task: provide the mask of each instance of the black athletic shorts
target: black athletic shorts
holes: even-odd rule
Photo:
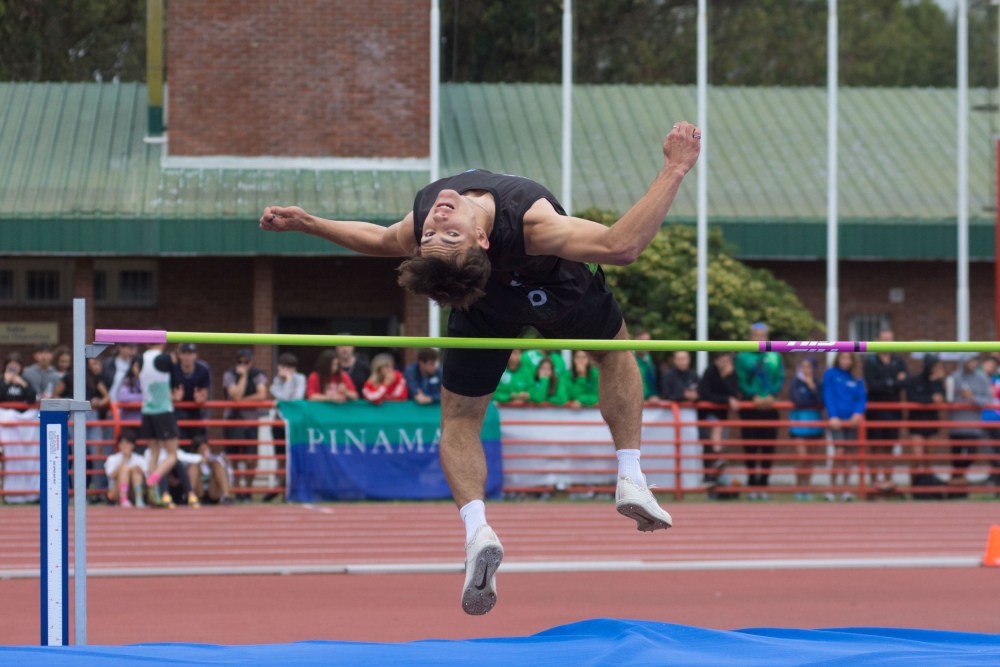
[[[623,319],[620,307],[606,284],[602,271],[598,270],[581,299],[549,322],[532,324],[545,338],[609,340],[615,337],[622,327]],[[507,365],[512,350],[448,349],[444,351],[443,370],[443,387],[452,392],[467,397],[485,396],[494,392]],[[465,311],[452,309],[448,325],[448,337],[493,338],[517,338],[527,326],[520,322],[507,321],[484,314],[474,308]]]
[[[148,440],[168,440],[178,438],[179,433],[174,413],[169,412],[153,415],[147,414],[143,414],[141,419],[140,434],[140,438]]]

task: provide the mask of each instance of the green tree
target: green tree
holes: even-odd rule
[[[0,80],[31,81],[145,80],[145,0],[0,0]]]
[[[692,340],[696,338],[697,232],[691,226],[674,225],[662,228],[648,247],[634,263],[623,267],[605,266],[605,273],[630,326],[647,328],[656,339],[677,340]],[[714,340],[747,340],[751,325],[758,321],[768,322],[774,340],[807,340],[822,336],[825,328],[798,299],[792,287],[766,270],[749,267],[733,257],[719,230],[713,227],[709,234],[708,272],[709,286],[709,339]],[[576,215],[607,224],[619,216],[604,211],[589,209]]]

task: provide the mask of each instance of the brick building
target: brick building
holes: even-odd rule
[[[269,204],[296,204],[325,217],[391,224],[407,214],[415,192],[429,180],[429,1],[398,0],[376,3],[287,1],[224,3],[171,0],[168,10],[166,137],[147,137],[147,87],[139,84],[0,84],[0,322],[58,323],[58,340],[70,341],[70,298],[89,297],[91,327],[140,328],[161,324],[171,330],[304,333],[426,334],[427,302],[406,294],[394,284],[397,260],[365,258],[309,236],[265,234],[256,227],[262,209]],[[954,90],[845,89],[841,93],[841,338],[866,338],[880,323],[891,322],[902,339],[955,338],[955,217]],[[709,216],[744,260],[786,279],[821,321],[825,308],[825,97],[819,89],[715,88],[710,91]],[[644,192],[659,167],[662,136],[676,119],[696,117],[695,89],[681,86],[576,86],[572,210],[596,207],[623,213]],[[441,174],[477,167],[531,176],[557,190],[560,179],[559,89],[554,85],[447,84],[442,87]],[[972,116],[970,202],[972,339],[995,338],[993,278],[994,172],[991,134],[984,116]],[[683,186],[669,221],[692,223],[696,214],[693,177]],[[206,346],[200,353],[219,373],[231,363],[232,349]],[[277,349],[260,347],[256,359],[269,370]],[[300,353],[306,368],[320,351],[303,347]],[[0,353],[32,346],[7,339]],[[985,99],[986,91],[973,91],[973,106]]]

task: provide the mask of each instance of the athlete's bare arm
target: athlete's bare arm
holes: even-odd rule
[[[279,207],[274,206],[265,208],[259,224],[261,230],[279,232],[296,231],[320,237],[359,253],[372,256],[389,257],[411,256],[418,247],[414,238],[413,216],[411,211],[403,220],[388,227],[360,221],[336,221],[319,218],[311,215],[299,207]]]
[[[660,227],[675,198],[682,179],[696,162],[700,149],[700,130],[689,123],[681,122],[668,134],[663,144],[664,166],[645,195],[621,218],[610,227],[591,221],[559,214],[549,202],[543,199],[536,202],[524,215],[524,234],[526,250],[529,255],[554,255],[574,261],[602,263],[612,265],[624,265],[632,263],[649,244]]]

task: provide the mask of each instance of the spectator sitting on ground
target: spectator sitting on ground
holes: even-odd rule
[[[233,501],[230,492],[230,470],[223,451],[219,448],[212,448],[204,436],[195,436],[192,442],[195,454],[198,458],[197,462],[188,463],[187,469],[192,491],[196,497],[206,504],[214,504],[231,505]]]
[[[408,399],[408,390],[406,382],[402,374],[394,368],[394,360],[391,354],[384,353],[375,356],[371,365],[371,375],[364,385],[363,390],[364,397],[373,404],[377,405],[387,401],[404,401]]]
[[[501,403],[520,403],[527,402],[530,397],[528,390],[532,381],[531,368],[523,362],[523,354],[521,350],[515,349],[511,353],[505,370],[493,395],[495,401]]]
[[[140,378],[141,358],[135,357],[125,376],[119,385],[116,402],[127,404],[141,404],[143,397]],[[120,408],[119,417],[122,421],[134,422],[137,427],[141,421],[141,410],[138,406],[133,408]]]
[[[33,390],[38,399],[54,397],[56,386],[63,374],[53,367],[54,352],[51,345],[45,344],[39,344],[35,349],[33,356],[35,363],[23,369],[22,376]]]
[[[305,396],[308,400],[339,403],[358,400],[358,393],[355,385],[350,375],[343,368],[336,350],[324,350],[315,363],[314,370],[308,377]]]
[[[834,487],[848,484],[850,472],[850,462],[845,457],[858,451],[858,428],[865,413],[867,398],[866,390],[862,377],[862,365],[857,355],[852,352],[837,352],[833,367],[827,369],[822,379],[824,404],[829,420],[830,436],[834,443],[834,460],[832,464],[831,481]],[[854,494],[845,488],[840,499],[847,501],[854,500]],[[825,496],[827,500],[835,500],[834,492],[827,492]]]
[[[567,400],[566,405],[577,409],[584,407],[591,407],[597,405],[599,399],[598,386],[599,374],[598,367],[592,361],[587,353],[581,350],[575,350],[572,357],[571,369],[567,384]]]
[[[796,377],[791,380],[788,397],[795,407],[790,411],[790,420],[794,422],[813,421],[818,422],[822,420],[822,385],[818,379],[816,358],[807,356],[799,362],[796,372]],[[816,446],[819,442],[825,452],[824,431],[823,426],[810,426],[794,425],[789,428],[789,433],[795,442],[797,456],[795,476],[798,489],[795,493],[795,500],[812,500],[812,494],[806,490],[811,484],[813,461],[810,457],[822,451]]]
[[[678,402],[693,402],[698,400],[698,387],[699,381],[697,373],[691,366],[691,357],[688,351],[678,351],[673,354],[672,367],[661,376],[661,396],[664,400]]]
[[[121,507],[135,507],[146,507],[143,493],[145,478],[144,470],[146,469],[144,458],[135,452],[135,433],[129,429],[123,429],[118,436],[116,443],[117,451],[109,456],[104,462],[104,469],[109,482],[107,492],[108,500],[112,503],[118,502]]]
[[[417,355],[417,361],[413,362],[406,367],[403,373],[407,383],[410,398],[419,404],[425,405],[435,403],[440,403],[441,393],[442,372],[439,362],[439,353],[434,348],[421,348]]]
[[[192,489],[190,475],[188,471],[190,465],[200,463],[201,455],[178,449],[175,455],[175,461],[173,465],[167,472],[162,474],[164,484],[159,487],[160,491],[166,489],[161,496],[161,505],[173,509],[179,504],[184,504],[196,510],[201,506],[199,498],[195,495]],[[160,449],[158,460],[161,464],[167,459],[167,453],[165,449]],[[150,458],[150,452],[148,448],[144,455],[144,465],[149,466]]]
[[[0,403],[5,402],[24,403],[30,405],[36,402],[36,392],[22,376],[23,367],[20,354],[15,351],[7,355],[4,366],[3,383],[0,387]]]
[[[557,370],[551,358],[545,357],[540,362],[536,370],[533,383],[529,389],[530,402],[534,404],[565,405],[567,399],[567,383]]]

